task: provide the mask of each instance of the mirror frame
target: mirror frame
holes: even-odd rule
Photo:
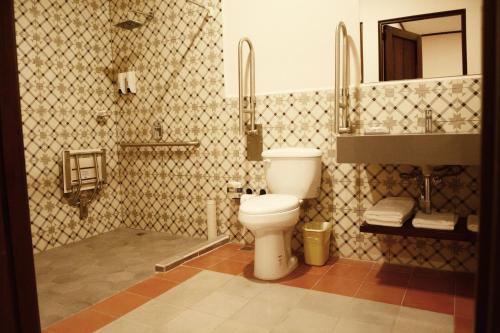
[[[387,24],[398,23],[427,19],[460,15],[461,19],[462,51],[462,75],[468,75],[467,60],[466,17],[466,9],[457,9],[459,10],[454,10],[429,13],[395,18],[378,21],[378,31],[379,71],[379,82],[387,82],[384,78],[384,66],[383,61],[384,53],[382,45],[383,37],[383,26]],[[362,70],[361,79],[361,83],[364,83],[364,66],[363,43],[363,25],[361,21],[360,28],[360,37],[361,41],[360,45],[361,55],[361,72]]]

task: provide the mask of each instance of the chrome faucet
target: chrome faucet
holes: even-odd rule
[[[350,128],[348,116],[349,106],[349,91],[348,86],[349,64],[349,46],[346,25],[341,21],[338,25],[336,30],[335,45],[335,105],[334,103],[335,131],[337,134],[350,133],[351,129]],[[341,58],[340,60],[341,47],[340,42],[341,36],[342,34],[342,84],[340,81],[340,76]]]

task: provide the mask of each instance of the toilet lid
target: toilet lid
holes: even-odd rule
[[[242,203],[240,207],[240,211],[247,214],[255,214],[253,215],[278,213],[288,211],[295,209],[299,207],[299,202],[298,198],[292,195],[280,194],[266,194],[268,195],[263,195],[252,198]]]

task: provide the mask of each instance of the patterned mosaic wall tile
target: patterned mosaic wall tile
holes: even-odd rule
[[[151,123],[160,118],[166,129],[165,140],[193,139],[202,142],[196,150],[127,149],[120,152],[124,196],[123,215],[125,224],[131,227],[165,231],[197,237],[206,237],[204,204],[207,198],[217,199],[219,230],[242,242],[251,243],[254,237],[237,222],[238,204],[226,198],[226,182],[239,179],[252,189],[266,188],[262,163],[245,161],[245,141],[238,136],[237,100],[224,98],[222,35],[222,16],[220,2],[207,2],[219,11],[216,18],[207,20],[197,7],[190,5],[183,0],[156,3],[155,20],[134,32],[113,29],[114,60],[117,70],[134,69],[138,72],[140,89],[137,96],[118,96],[118,140],[137,141],[149,140]],[[314,220],[333,220],[335,235],[331,253],[352,258],[385,261],[455,270],[474,270],[474,248],[471,244],[389,236],[374,236],[358,232],[363,212],[381,198],[394,195],[419,196],[416,183],[401,178],[399,173],[412,171],[410,166],[336,164],[335,138],[332,134],[332,91],[312,92],[259,96],[257,102],[258,122],[264,126],[264,148],[291,146],[307,146],[320,148],[324,153],[321,193],[317,199],[306,201],[293,241],[293,248],[300,250],[302,242],[300,231],[302,223]],[[480,114],[480,77],[450,79],[365,86],[352,91],[352,119],[359,132],[366,126],[384,124],[394,133],[423,133],[425,109],[433,109],[435,131],[458,132],[477,132]],[[446,179],[434,192],[434,204],[438,209],[456,211],[462,215],[476,212],[478,207],[477,168],[467,167],[460,176]],[[114,0],[111,6],[115,24],[130,7],[126,2]]]
[[[110,76],[112,64],[111,34],[109,26],[109,9],[107,0],[79,1],[20,1],[15,1],[16,24],[24,138],[30,211],[34,250],[38,252],[86,238],[118,227],[121,223],[120,193],[115,118],[114,114],[106,123],[97,124],[95,111],[114,111],[113,85]],[[70,206],[62,199],[59,164],[61,149],[80,149],[106,147],[108,160],[108,184],[97,200],[90,205],[88,218],[80,221],[78,209]]]
[[[38,251],[86,237],[120,225],[120,221],[130,227],[206,238],[204,206],[207,198],[217,199],[219,230],[242,242],[251,243],[254,237],[237,222],[238,204],[226,198],[226,185],[229,180],[240,180],[253,189],[266,189],[262,163],[245,161],[245,141],[238,136],[237,100],[224,98],[224,90],[221,5],[219,1],[206,1],[217,12],[216,19],[207,19],[204,12],[184,0],[170,1],[135,1],[113,0],[108,3],[104,0],[87,3],[75,2],[18,1],[16,7],[26,149],[34,239]],[[315,220],[330,220],[334,222],[333,254],[351,258],[377,260],[455,270],[474,270],[474,247],[467,243],[360,234],[359,229],[363,212],[381,198],[394,195],[419,196],[416,183],[400,178],[400,173],[411,171],[411,166],[336,164],[335,138],[332,134],[332,91],[316,91],[264,96],[259,96],[257,102],[258,122],[264,125],[264,145],[266,149],[285,146],[311,146],[323,150],[323,171],[320,197],[305,203],[292,246],[300,251],[302,240],[299,230],[303,222]],[[433,109],[435,132],[479,132],[480,104],[480,77],[464,78],[366,85],[351,92],[351,117],[357,131],[362,132],[365,126],[382,125],[389,127],[392,133],[423,133],[425,109]],[[110,183],[99,201],[92,205],[90,219],[79,222],[76,210],[65,205],[60,199],[57,159],[60,149],[75,146],[84,147],[106,146],[110,154]],[[463,215],[478,211],[478,169],[468,166],[460,176],[446,179],[434,192],[433,203],[438,209],[455,211]],[[200,140],[199,149],[117,149],[118,141],[145,141],[151,139],[151,124],[160,119],[165,127],[165,140]],[[118,96],[111,81],[117,73],[126,70],[136,70],[139,90],[136,95]],[[131,32],[116,28],[115,24],[127,18],[131,9],[154,13],[153,21]],[[106,125],[97,125],[92,111],[99,107],[115,111]]]

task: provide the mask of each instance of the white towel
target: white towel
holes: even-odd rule
[[[369,224],[382,225],[401,226],[413,213],[415,202],[412,198],[404,197],[393,197],[380,200],[377,204],[366,211],[364,215],[364,220]]]
[[[479,216],[477,215],[469,215],[467,218],[467,229],[470,231],[474,232],[478,232],[479,226]]]
[[[451,213],[438,213],[434,212],[430,214],[427,214],[422,212],[418,212],[412,222],[413,226],[417,228],[421,228],[441,230],[454,230],[455,226],[458,221],[458,215]]]
[[[370,219],[365,221],[367,222],[366,223],[373,225],[385,226],[392,227],[401,227],[404,223],[406,221],[386,221],[375,219]]]

